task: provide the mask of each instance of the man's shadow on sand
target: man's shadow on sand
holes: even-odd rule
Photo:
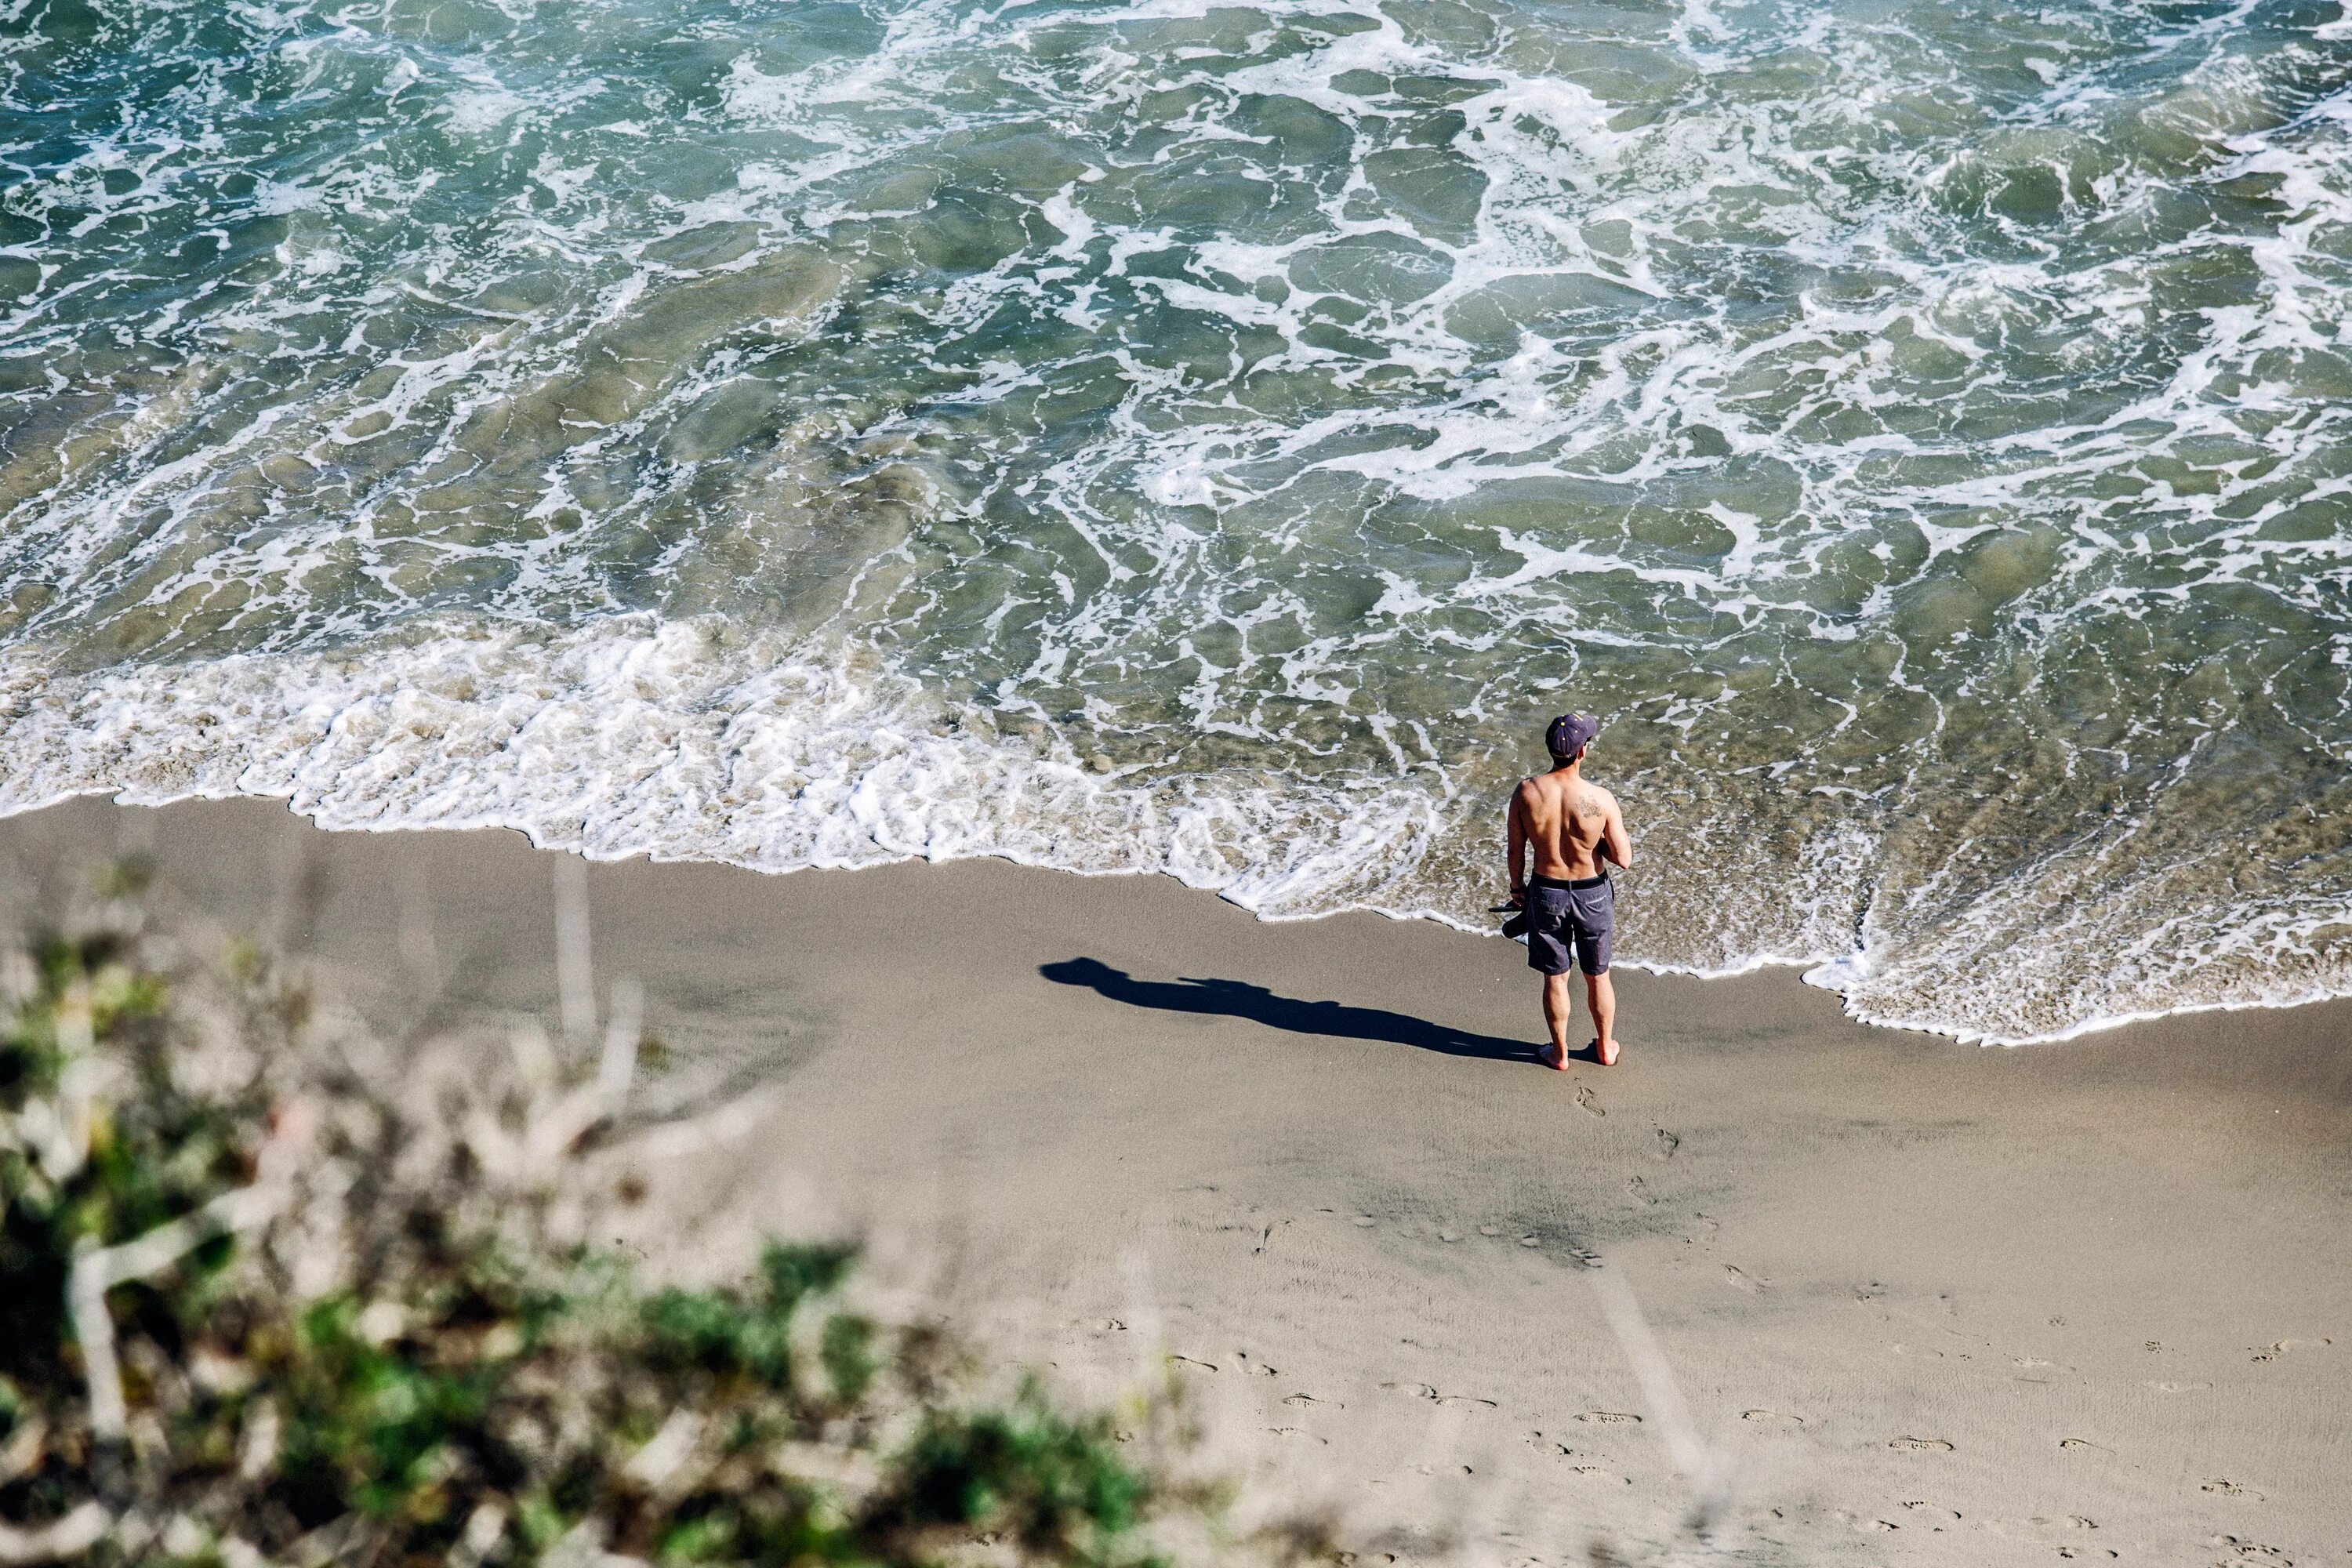
[[[1058,984],[1089,987],[1111,1000],[1157,1010],[1240,1017],[1297,1033],[1402,1045],[1452,1056],[1535,1062],[1538,1045],[1452,1028],[1402,1013],[1325,1002],[1309,1002],[1277,995],[1265,987],[1223,979],[1183,979],[1174,983],[1145,982],[1093,959],[1079,958],[1040,965],[1041,975]]]

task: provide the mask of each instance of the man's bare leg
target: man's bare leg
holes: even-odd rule
[[[1552,1049],[1545,1058],[1548,1065],[1565,1071],[1568,1057],[1568,1035],[1573,1008],[1568,973],[1545,975],[1543,992],[1543,1012],[1551,1037]]]
[[[1601,1066],[1614,1066],[1619,1057],[1619,1046],[1613,1036],[1615,1007],[1612,981],[1605,972],[1586,976],[1588,1002],[1596,1026],[1595,1054]],[[1555,1026],[1557,1034],[1565,1023],[1564,1008],[1561,1025]],[[1561,989],[1565,994],[1564,975]]]

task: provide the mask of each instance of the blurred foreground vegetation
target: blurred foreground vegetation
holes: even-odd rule
[[[616,1018],[599,1061],[567,1068],[534,1031],[473,1032],[394,1047],[323,1006],[249,945],[209,951],[151,928],[142,902],[114,897],[9,952],[0,974],[0,1560],[267,1563],[916,1563],[969,1562],[1108,1565],[1203,1557],[1286,1559],[1325,1550],[1310,1530],[1226,1533],[1215,1486],[1179,1478],[1181,1422],[1159,1400],[1108,1417],[1068,1413],[1034,1387],[991,1404],[962,1395],[970,1358],[933,1331],[877,1321],[852,1306],[853,1247],[772,1244],[745,1283],[714,1289],[652,1289],[589,1241],[597,1215],[643,1194],[621,1119],[636,1045],[635,1018]]]

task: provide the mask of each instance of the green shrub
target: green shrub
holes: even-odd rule
[[[583,1158],[611,1145],[614,1110],[595,1084],[549,1074],[543,1048],[515,1049],[509,1068],[480,1036],[403,1056],[346,1025],[337,1034],[250,949],[221,966],[167,962],[118,906],[112,922],[35,943],[8,968],[0,1046],[0,1542],[8,1558],[370,1563],[707,1563],[910,1564],[943,1562],[981,1540],[1029,1563],[1147,1563],[1156,1527],[1180,1516],[1201,1536],[1209,1493],[1131,1461],[1104,1418],[1064,1413],[1033,1383],[1001,1408],[959,1402],[929,1333],[888,1329],[846,1306],[857,1249],[839,1243],[771,1245],[743,1284],[645,1289],[618,1259],[567,1239],[562,1216],[591,1184]],[[98,1311],[73,1308],[76,1278],[115,1280]]]

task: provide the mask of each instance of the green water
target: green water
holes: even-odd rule
[[[1366,907],[1481,925],[1502,881],[1496,812],[1554,711],[1604,715],[1591,768],[1626,800],[1641,861],[1622,889],[1626,958],[1711,972],[1802,961],[1864,1016],[1996,1039],[2042,1037],[2136,1014],[2352,992],[2348,295],[2352,34],[2324,4],[1995,5],[635,4],[90,5],[17,0],[0,38],[0,808],[84,792],[282,795],[333,825],[503,823],[597,853],[721,858],[775,869],[985,852],[1083,869],[1169,870],[1275,917]]]

